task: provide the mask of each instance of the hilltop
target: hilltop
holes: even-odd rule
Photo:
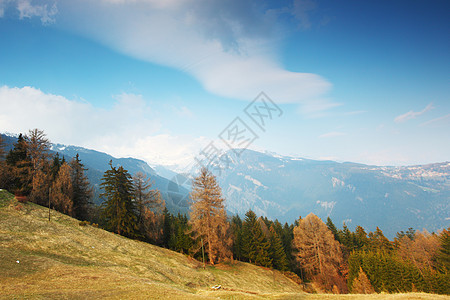
[[[239,262],[209,266],[203,269],[202,264],[185,255],[139,241],[131,240],[89,225],[80,227],[80,221],[52,210],[50,223],[48,219],[48,209],[32,203],[23,204],[16,201],[10,193],[0,190],[0,286],[0,298],[54,299],[119,298],[170,298],[175,299],[198,298],[217,298],[236,299],[259,298],[286,299],[315,299],[319,298],[342,299],[356,299],[362,295],[314,295],[305,293],[301,287],[278,271],[255,266],[247,263]],[[391,295],[393,299],[428,299],[447,298],[442,296],[417,293]],[[211,286],[221,284],[224,289],[216,291],[211,290]],[[386,298],[386,294],[366,296],[375,299]]]
[[[99,298],[103,297],[120,298],[170,298],[177,299],[231,296],[246,297],[291,297],[304,295],[302,288],[279,272],[240,262],[210,266],[203,269],[202,264],[185,255],[139,241],[131,240],[89,225],[81,227],[79,221],[52,210],[50,223],[47,209],[32,203],[18,203],[13,196],[5,191],[0,192],[0,269],[0,296],[8,298],[24,297],[49,298]],[[213,291],[209,288],[217,284],[222,285],[227,291]]]

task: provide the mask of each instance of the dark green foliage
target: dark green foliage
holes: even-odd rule
[[[330,217],[327,217],[327,219],[326,224],[328,228],[332,233],[336,241],[341,242],[339,239],[338,231],[335,225],[332,221]]]
[[[416,231],[412,228],[410,226],[406,232],[402,231],[401,231],[396,234],[396,238],[399,240],[404,237],[406,236],[412,240],[414,240],[415,234]]]
[[[163,211],[163,234],[162,243],[165,248],[169,248],[169,243],[172,233],[173,235],[172,227],[173,219],[172,221],[172,216],[169,212],[166,206]]]
[[[167,212],[166,216],[167,220],[171,220],[171,224],[167,223],[166,222],[164,230],[168,231],[168,233],[165,232],[162,234],[168,238],[167,244],[169,249],[183,253],[188,254],[190,251],[194,243],[194,241],[188,233],[190,228],[187,216],[179,213],[176,217]]]
[[[11,178],[6,188],[16,194],[27,196],[31,193],[32,189],[31,159],[28,153],[27,147],[27,143],[25,139],[22,134],[20,134],[17,141],[14,145],[14,147],[8,154],[6,158],[6,162]]]
[[[391,293],[400,292],[411,292],[415,290],[433,293],[446,294],[450,293],[450,275],[431,271],[421,271],[411,263],[397,258],[395,254],[379,251],[358,251],[351,254],[348,261],[349,267],[348,281],[347,282],[350,291],[354,280],[358,275],[359,269],[363,269],[376,292],[387,292]]]
[[[269,242],[266,238],[257,219],[256,214],[251,210],[246,213],[245,220],[243,224],[243,257],[252,263],[266,267],[272,267],[272,260],[270,257],[270,246]]]
[[[104,173],[101,185],[104,191],[101,195],[105,200],[103,207],[103,219],[106,229],[128,237],[134,238],[139,237],[136,210],[136,206],[133,200],[133,194],[134,192],[130,174],[122,167],[116,168],[112,166],[112,162],[110,162],[111,169]]]
[[[63,162],[62,161],[59,156],[59,153],[55,153],[57,154],[53,157],[53,161],[52,164],[50,168],[50,174],[52,182],[55,181],[56,178],[58,174],[60,168]]]
[[[441,272],[449,274],[450,272],[450,228],[446,229],[445,228],[439,236],[440,243],[440,247],[436,257],[437,265]]]
[[[368,247],[369,243],[369,239],[367,236],[367,234],[364,229],[360,226],[356,226],[354,234],[353,233],[354,239],[354,249],[358,250],[365,249]]]
[[[243,258],[243,232],[242,234],[243,229],[243,225],[242,221],[238,215],[236,215],[232,217],[231,224],[231,231],[233,238],[233,242],[232,249],[233,257],[238,260],[242,260]]]
[[[76,154],[75,158],[71,161],[70,165],[72,169],[72,178],[73,194],[72,198],[73,204],[73,213],[74,217],[80,220],[87,220],[89,217],[89,209],[92,205],[91,199],[93,192],[88,179],[84,172],[87,171],[79,158],[79,154]],[[121,175],[117,172],[117,176],[125,176],[122,180],[125,180],[126,175],[125,173]]]
[[[384,252],[388,252],[392,250],[393,248],[392,244],[384,235],[382,231],[379,227],[376,227],[376,231],[374,232],[370,232],[369,235],[369,246],[370,250],[375,251]]]
[[[354,237],[353,233],[349,230],[346,224],[344,222],[343,229],[338,232],[338,239],[335,240],[339,241],[342,245],[344,245],[348,252],[354,249],[355,248],[354,241]]]
[[[270,232],[270,236],[269,240],[270,244],[270,257],[272,260],[273,267],[276,269],[284,271],[288,270],[288,262],[286,256],[285,250],[284,250],[282,242],[273,225],[272,225],[269,230]]]

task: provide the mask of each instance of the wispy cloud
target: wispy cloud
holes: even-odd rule
[[[277,55],[279,40],[287,30],[283,24],[280,8],[276,9],[266,7],[263,3],[246,0],[216,1],[202,0],[164,1],[149,0],[96,0],[59,0],[56,27],[83,35],[99,42],[127,55],[143,60],[172,67],[188,73],[197,79],[207,91],[220,96],[250,101],[263,90],[277,103],[299,103],[305,112],[330,109],[335,106],[334,102],[325,96],[332,86],[328,81],[316,74],[288,71],[281,66]],[[43,0],[41,6],[32,5],[30,0],[18,0],[10,3],[16,3],[22,17],[41,16],[42,20],[50,20],[54,13],[50,0]],[[307,28],[308,21],[307,14],[310,4],[290,0],[284,7],[296,7],[297,14]],[[42,11],[48,11],[46,16]]]
[[[343,132],[331,131],[333,132],[330,132],[320,135],[319,138],[329,138],[343,136],[347,134]]]
[[[393,120],[397,123],[401,123],[411,119],[417,118],[418,117],[433,109],[434,108],[432,104],[433,103],[430,103],[421,111],[418,112],[410,111],[404,114],[398,116]]]
[[[450,125],[450,114],[447,114],[447,115],[430,120],[419,125],[422,126],[442,126],[446,125],[446,126]]]

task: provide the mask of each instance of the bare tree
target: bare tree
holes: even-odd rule
[[[199,176],[194,180],[191,195],[192,205],[191,203],[190,223],[192,227],[192,232],[195,239],[203,239],[210,263],[212,264],[223,259],[231,257],[231,239],[228,234],[228,227],[227,218],[224,206],[224,199],[220,188],[216,180],[215,176],[210,173],[206,168],[202,168]]]

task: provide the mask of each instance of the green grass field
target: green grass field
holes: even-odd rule
[[[80,226],[78,221],[52,210],[51,222],[48,221],[48,209],[31,203],[23,204],[16,201],[13,196],[5,191],[0,191],[0,299],[96,299],[100,298],[121,299],[185,299],[190,298],[223,299],[360,299],[363,295],[314,295],[305,293],[299,286],[279,272],[239,262],[218,265],[204,269],[200,263],[182,254],[141,242],[131,240],[91,226]],[[448,299],[444,296],[415,293],[416,294],[376,295],[367,296],[368,299]],[[224,288],[215,292],[210,287],[218,283]]]

